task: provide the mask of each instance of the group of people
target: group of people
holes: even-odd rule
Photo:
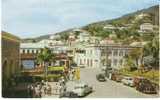
[[[43,79],[41,83],[37,83],[28,85],[27,89],[28,87],[28,97],[35,98],[39,98],[43,96],[44,95],[51,95],[51,86],[47,83],[49,82],[44,82]]]
[[[54,84],[53,85],[54,86],[50,86],[53,84],[49,84],[48,82],[44,82],[42,79],[42,82],[37,83],[28,85],[27,89],[28,91],[28,97],[31,98],[40,98],[47,95],[50,95],[55,94],[53,95],[57,94],[61,94],[65,92],[66,90],[66,86],[64,78],[60,79],[58,83]]]

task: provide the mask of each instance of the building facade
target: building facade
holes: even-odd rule
[[[110,45],[108,44],[106,45],[101,45],[97,46],[101,49],[101,67],[103,68],[110,67],[114,69],[120,69],[124,67],[125,61],[124,57],[129,54],[130,51],[137,48],[143,48],[140,46],[132,46],[126,45],[114,44]],[[139,61],[140,63],[140,58]]]
[[[153,25],[150,23],[144,23],[140,25],[140,31],[143,32],[152,32],[153,30]]]
[[[17,37],[9,33],[2,31],[2,85],[3,89],[4,89],[10,86],[10,84],[9,79],[10,81],[12,77],[13,79],[13,76],[19,74],[21,70],[20,65],[20,55],[19,51],[20,45],[20,39]]]
[[[46,47],[50,49],[52,53],[56,54],[65,53],[67,52],[67,47],[65,45],[61,44],[53,44],[55,43],[51,40],[42,40],[42,41],[35,43],[21,43],[20,46],[21,62],[22,62],[21,66],[25,69],[34,69],[36,65],[36,59],[37,55],[41,52],[42,49]]]
[[[100,67],[100,52],[99,48],[98,48],[94,46],[86,46],[83,48],[77,48],[75,52],[74,61],[78,66],[88,68],[93,68]]]

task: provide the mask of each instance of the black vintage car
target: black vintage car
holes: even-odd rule
[[[103,74],[100,74],[96,75],[97,80],[101,82],[105,82],[106,80],[105,75]]]

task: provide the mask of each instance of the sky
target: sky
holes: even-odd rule
[[[77,28],[81,26],[87,25],[87,24],[99,21],[116,18],[131,12],[133,12],[141,9],[150,7],[154,5],[159,4],[158,0],[2,0],[2,30],[13,34],[20,37],[21,38],[31,38],[36,37],[42,35],[51,34],[72,28]]]

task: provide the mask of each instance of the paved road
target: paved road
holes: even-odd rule
[[[115,82],[110,80],[108,80],[105,82],[98,82],[96,79],[96,74],[100,72],[100,69],[94,68],[82,68],[80,72],[81,73],[80,77],[81,75],[81,81],[83,81],[87,83],[92,86],[93,86],[94,92],[88,95],[87,98],[107,98],[105,97],[110,98],[123,98],[121,97],[130,98],[149,98],[158,97],[158,95],[147,95],[137,91],[133,88],[126,86],[120,83]]]

